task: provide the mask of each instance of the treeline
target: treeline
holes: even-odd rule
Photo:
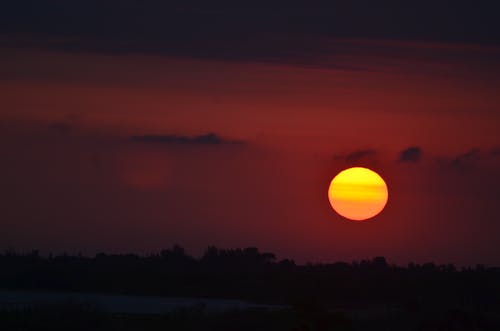
[[[434,305],[486,309],[497,309],[500,305],[500,269],[480,267],[458,269],[452,265],[410,264],[406,267],[391,265],[382,257],[350,263],[341,263],[296,265],[293,260],[277,260],[275,254],[262,252],[256,248],[234,249],[220,249],[209,246],[200,258],[189,256],[181,246],[175,246],[157,253],[146,256],[131,254],[112,255],[101,253],[93,257],[63,255],[43,257],[36,251],[26,254],[21,254],[10,251],[0,254],[0,288],[9,289],[98,292],[128,294],[230,298],[276,303],[314,302],[329,306],[364,306],[383,305],[389,307],[404,307],[414,311]]]

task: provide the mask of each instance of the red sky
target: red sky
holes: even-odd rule
[[[10,48],[3,49],[0,64],[0,105],[2,197],[0,243],[6,248],[93,253],[97,251],[150,252],[178,243],[197,255],[208,245],[227,247],[255,246],[301,262],[363,259],[383,255],[395,263],[434,261],[444,263],[500,265],[498,253],[500,198],[500,96],[500,47],[468,44],[424,43],[358,39],[322,39],[323,46],[333,51],[316,55],[314,61],[294,63],[262,59],[214,60],[189,57]],[[368,223],[347,222],[332,211],[327,200],[328,183],[337,172],[350,165],[367,166],[380,173],[389,185],[389,203],[383,213]],[[206,133],[214,133],[218,143],[207,141]],[[414,159],[403,152],[413,147]]]

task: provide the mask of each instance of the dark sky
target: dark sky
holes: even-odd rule
[[[500,6],[493,2],[447,1],[318,1],[312,3],[293,1],[212,2],[202,1],[34,1],[4,1],[0,6],[0,198],[0,248],[40,249],[44,252],[150,252],[179,243],[195,255],[211,244],[223,247],[255,246],[301,262],[361,259],[381,255],[396,263],[432,261],[446,263],[499,265],[500,232],[500,22],[497,18]],[[356,165],[367,166],[379,172],[389,184],[389,202],[386,209],[371,222],[357,223],[344,220],[330,209],[326,192],[331,178],[343,168]]]

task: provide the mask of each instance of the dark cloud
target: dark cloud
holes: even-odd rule
[[[70,124],[63,122],[56,122],[49,124],[49,129],[54,132],[56,132],[62,134],[68,134],[72,132],[73,128],[74,127]]]
[[[174,144],[182,144],[205,145],[210,145],[233,144],[239,144],[243,143],[239,141],[227,140],[214,133],[207,133],[207,134],[195,136],[166,135],[141,135],[131,136],[130,139],[135,142],[151,143]]]
[[[371,149],[360,149],[362,150],[357,150],[350,153],[345,156],[344,159],[347,163],[352,163],[362,161],[360,160],[370,159],[376,156],[377,152],[375,150]]]
[[[496,157],[499,156],[500,156],[500,147],[498,147],[494,148],[491,152],[491,155]]]
[[[377,165],[379,160],[378,159],[378,152],[374,149],[367,148],[361,149],[354,150],[348,153],[334,155],[333,159],[338,162],[344,163],[349,166],[356,166],[373,167]]]
[[[115,0],[104,1],[96,0],[53,1],[21,0],[7,2],[0,7],[0,45],[60,49],[68,51],[93,51],[123,53],[133,52],[231,59],[282,59],[286,61],[303,63],[314,59],[316,63],[321,62],[325,54],[333,54],[340,49],[331,50],[323,38],[371,38],[397,40],[464,42],[500,44],[500,23],[496,14],[500,9],[500,4],[492,1],[477,3],[472,6],[465,0],[454,1],[451,6],[449,2],[423,1],[408,2],[359,0],[355,1],[317,1],[313,3],[305,1],[255,1],[242,3],[226,0],[215,3],[199,0],[192,0],[187,2]]]
[[[420,147],[414,146],[405,149],[400,152],[398,160],[400,162],[407,162],[416,163],[420,161],[422,155],[422,151]]]
[[[451,161],[451,165],[453,168],[460,169],[468,168],[481,159],[481,154],[479,149],[478,148],[474,148],[464,153],[457,156]]]

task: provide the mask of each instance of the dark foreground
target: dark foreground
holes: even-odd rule
[[[0,291],[12,293],[30,292],[77,293],[81,297],[89,298],[93,295],[119,295],[120,310],[83,302],[42,302],[26,303],[20,293],[0,306],[0,330],[191,330],[263,330],[319,330],[475,330],[500,330],[500,268],[479,265],[472,268],[457,268],[453,265],[417,264],[410,263],[406,266],[391,265],[382,257],[350,263],[338,262],[329,264],[299,265],[290,260],[277,261],[272,253],[262,253],[256,248],[225,250],[209,247],[201,258],[188,256],[180,246],[147,256],[98,254],[94,257],[74,256],[69,255],[42,257],[35,251],[28,254],[9,252],[0,255]],[[143,303],[123,310],[127,296],[147,302],[145,297],[172,300],[177,297],[229,302],[237,303],[236,307],[214,312],[209,304],[167,308],[158,305],[155,313],[146,314]]]
[[[42,306],[22,311],[0,311],[0,329],[8,331],[13,330],[73,330],[77,331],[90,330],[96,331],[129,330],[194,330],[233,331],[258,330],[281,331],[330,330],[334,331],[349,330],[459,330],[500,330],[500,314],[468,311],[457,309],[436,311],[426,310],[415,312],[397,310],[353,312],[329,312],[317,306],[309,305],[278,311],[236,311],[219,314],[206,314],[199,310],[193,309],[181,310],[171,313],[156,315],[122,314],[103,313],[89,306],[68,303],[64,305],[54,305]]]

